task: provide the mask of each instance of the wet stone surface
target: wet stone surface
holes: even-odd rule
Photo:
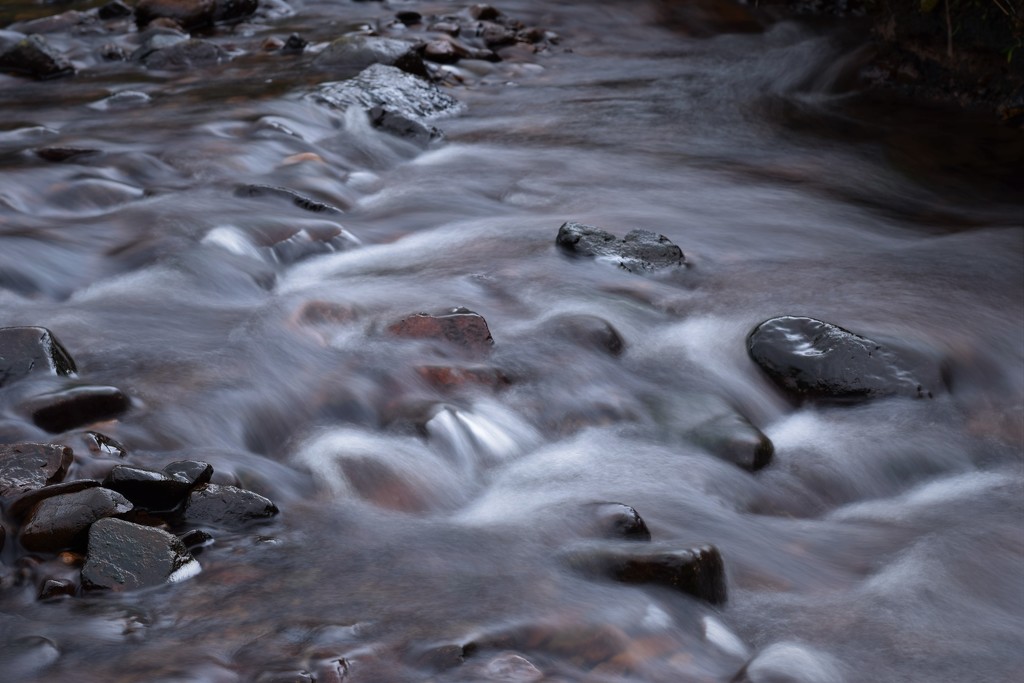
[[[776,385],[794,399],[852,401],[889,396],[932,397],[932,384],[924,378],[922,371],[897,352],[831,323],[807,317],[783,316],[765,321],[757,326],[747,338],[748,354]]]
[[[47,484],[62,481],[73,460],[72,449],[56,444],[23,443],[0,446],[0,496],[10,496],[43,487]]]
[[[646,524],[634,507],[625,504],[613,502],[592,504],[593,512],[598,525],[599,534],[607,538],[646,541],[651,540],[651,534]]]
[[[228,528],[241,528],[258,521],[265,520],[277,514],[279,509],[268,499],[254,492],[227,485],[205,484],[195,489],[189,494],[183,514],[185,521],[192,524],[198,524]]]
[[[36,397],[30,400],[26,407],[36,425],[52,433],[58,433],[85,426],[97,422],[112,419],[120,416],[130,408],[130,399],[117,388],[108,386],[82,386]]]
[[[435,315],[420,313],[409,316],[389,326],[387,330],[391,335],[411,339],[427,339],[442,340],[477,354],[488,352],[494,343],[485,319],[481,315],[464,308],[457,308],[445,314]]]
[[[619,332],[607,321],[597,316],[585,314],[564,314],[555,316],[543,322],[543,330],[556,338],[572,342],[581,346],[592,348],[614,356],[622,355],[626,345]]]
[[[93,524],[89,531],[88,546],[85,565],[82,569],[83,586],[90,589],[107,589],[121,591],[154,586],[187,578],[199,572],[199,566],[180,539],[162,530],[117,519],[103,519]]]
[[[84,548],[88,530],[93,523],[100,519],[123,514],[132,510],[132,504],[119,493],[104,488],[92,487],[78,492],[57,495],[44,499],[33,508],[19,536],[22,546],[29,550],[54,552],[66,548]]]
[[[170,463],[163,468],[163,472],[177,480],[187,483],[189,487],[193,487],[208,483],[210,482],[214,471],[212,466],[208,463],[200,461],[190,460],[183,460]]]
[[[163,472],[155,472],[125,465],[116,465],[102,483],[105,487],[121,494],[139,508],[151,511],[164,511],[176,508],[185,498],[193,484],[186,479],[180,479]]]
[[[587,257],[614,262],[622,269],[635,273],[648,273],[660,270],[678,268],[687,264],[682,250],[663,235],[644,230],[633,230],[620,240],[613,234],[600,228],[569,221],[563,224],[559,229],[556,239],[557,246],[567,253],[580,257]]]
[[[739,413],[727,413],[713,418],[696,426],[691,433],[693,440],[718,457],[749,471],[756,471],[765,467],[771,462],[774,452],[774,446],[771,440],[760,430]]]
[[[41,372],[61,376],[73,375],[77,369],[73,360],[66,350],[50,331],[41,327],[9,327],[0,329],[0,388],[23,378],[34,372]]]
[[[70,481],[51,484],[38,489],[28,491],[11,499],[6,508],[8,516],[16,520],[20,520],[30,511],[33,506],[47,498],[59,495],[73,493],[100,486],[100,482],[92,479],[77,479]]]
[[[0,70],[41,80],[45,80],[73,74],[74,68],[70,61],[62,54],[50,45],[43,36],[36,34],[20,37],[13,40],[4,35],[9,32],[0,32]]]

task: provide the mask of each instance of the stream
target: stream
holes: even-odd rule
[[[440,89],[460,104],[431,122],[444,136],[426,141],[375,127],[361,108],[336,109],[309,94],[347,76],[316,60],[337,36],[373,31],[415,39],[425,28],[395,22],[397,12],[465,16],[467,4],[441,1],[262,0],[253,18],[200,31],[227,56],[213,64],[175,70],[98,57],[112,41],[128,54],[142,40],[128,18],[46,33],[78,70],[74,76],[41,81],[0,73],[0,325],[50,329],[76,361],[79,381],[123,390],[132,405],[121,417],[55,433],[37,427],[22,406],[67,380],[39,375],[0,388],[0,443],[60,443],[76,452],[67,479],[101,478],[117,463],[155,469],[184,458],[212,463],[215,482],[244,487],[274,500],[281,513],[249,528],[219,532],[195,554],[203,570],[185,581],[138,590],[38,600],[39,566],[55,559],[21,550],[10,518],[0,561],[0,681],[148,682],[463,681],[1010,683],[1024,671],[1024,152],[1024,134],[980,117],[857,90],[865,38],[840,23],[747,22],[747,10],[716,2],[503,0],[497,8],[545,36],[499,48],[501,62],[470,58],[433,68]],[[764,319],[808,315],[934,360],[941,377],[929,398],[885,397],[842,404],[791,401],[749,358],[746,337]],[[727,601],[713,605],[662,585],[624,583],[578,571],[572,553],[595,544],[634,548],[636,541],[597,539],[594,510],[607,502],[633,506],[659,548],[717,547],[724,565]],[[554,241],[567,220],[600,227],[620,237],[637,228],[664,235],[685,253],[685,266],[655,273],[630,272],[605,259],[571,258]],[[495,343],[483,351],[388,334],[394,322],[420,312],[443,314],[458,306],[483,316]],[[771,439],[772,461],[755,472],[729,461],[718,444],[753,430]],[[47,4],[0,2],[0,26],[103,3]],[[86,430],[124,444],[127,456],[88,448]],[[310,43],[303,52],[277,49],[293,33]]]

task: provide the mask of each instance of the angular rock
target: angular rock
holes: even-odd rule
[[[645,545],[643,550],[605,545],[582,545],[571,550],[565,558],[574,569],[595,577],[604,576],[627,584],[646,584],[663,586],[715,604],[724,604],[726,600],[726,586],[723,561],[719,552],[715,547],[708,545],[687,549],[681,549],[660,545],[656,547]]]
[[[33,34],[23,38],[12,45],[0,47],[0,71],[5,71],[20,75],[26,75],[39,80],[45,80],[73,74],[75,69],[63,55],[47,43],[41,35]]]
[[[693,439],[718,457],[749,471],[756,471],[768,465],[774,453],[774,445],[768,437],[739,413],[728,413],[713,418],[696,426],[692,432]]]
[[[108,386],[81,386],[36,397],[27,403],[26,407],[36,425],[52,433],[60,433],[96,422],[116,418],[128,410],[131,404],[129,398],[117,388]]]
[[[82,434],[82,439],[86,444],[89,450],[93,455],[120,458],[126,457],[128,453],[126,447],[116,440],[99,432],[91,431],[87,431]]]
[[[374,64],[393,66],[415,75],[425,77],[426,71],[416,53],[416,45],[403,40],[363,35],[343,36],[334,41],[315,58],[314,65],[321,68],[328,68],[342,76],[353,75]]]
[[[47,498],[38,503],[31,511],[19,537],[22,546],[31,551],[55,552],[65,548],[80,548],[85,546],[87,533],[91,525],[98,520],[126,513],[132,510],[132,504],[119,493],[103,488],[90,488],[77,492],[58,495]]]
[[[65,579],[45,579],[41,585],[38,597],[39,600],[47,600],[61,597],[74,596],[77,591],[77,587],[72,581]]]
[[[185,499],[191,487],[189,482],[171,476],[163,472],[156,472],[118,464],[110,472],[104,481],[103,486],[121,494],[138,508],[149,511],[165,511],[174,509]]]
[[[244,527],[252,522],[269,518],[278,513],[278,508],[269,499],[250,491],[227,485],[206,484],[196,488],[189,494],[183,515],[187,523],[233,528]]]
[[[213,25],[216,8],[216,0],[140,0],[135,7],[135,19],[137,26],[141,30],[147,27],[149,23],[157,19],[170,19],[187,30]]]
[[[375,128],[399,137],[407,139],[422,145],[426,145],[443,137],[443,132],[435,127],[390,111],[378,105],[367,112],[371,123]]]
[[[214,470],[211,464],[202,461],[185,460],[172,462],[162,469],[166,474],[180,481],[187,483],[190,488],[209,483],[212,477]]]
[[[0,387],[4,386],[25,377],[34,372],[41,372],[52,375],[63,376],[74,375],[77,370],[74,362],[66,350],[50,331],[41,327],[9,327],[0,329]]]
[[[338,215],[342,215],[343,211],[333,205],[315,200],[289,188],[257,184],[246,184],[235,189],[235,196],[242,197],[271,197],[285,199],[297,207],[310,212]]]
[[[456,114],[462,110],[462,105],[455,99],[442,91],[435,85],[395,67],[375,64],[362,71],[355,78],[335,83],[322,84],[311,96],[317,101],[343,111],[354,105],[368,111],[377,107],[410,120],[424,122],[443,116]]]
[[[770,319],[758,325],[747,338],[747,349],[750,356],[778,387],[797,400],[822,400],[853,401],[896,395],[920,398],[932,396],[930,389],[924,385],[922,368],[915,367],[909,360],[873,341],[830,323],[807,317],[784,316]]]
[[[50,484],[40,488],[28,491],[12,498],[7,506],[7,514],[15,520],[21,521],[28,512],[37,504],[43,500],[54,496],[73,493],[100,486],[100,482],[92,479],[77,479],[70,481]]]
[[[40,488],[49,484],[62,481],[73,459],[73,454],[70,448],[57,444],[22,443],[20,444],[0,445],[0,496],[9,496]]]
[[[560,228],[556,237],[556,245],[566,252],[575,256],[588,257],[614,262],[622,269],[635,273],[647,273],[665,269],[682,267],[686,262],[682,250],[664,236],[645,230],[632,230],[620,241],[611,233],[599,228],[574,222],[566,222]]]
[[[633,507],[625,504],[613,502],[593,504],[594,517],[597,524],[599,534],[610,539],[620,539],[647,541],[651,540],[651,534],[645,522]]]
[[[146,69],[175,71],[214,65],[226,60],[228,56],[227,52],[219,46],[211,42],[197,39],[190,39],[164,47],[144,51],[140,56],[138,51],[132,56],[143,63]]]
[[[599,317],[586,314],[562,314],[549,319],[544,322],[544,330],[553,336],[604,352],[613,356],[621,355],[625,347],[625,343],[616,329],[607,321]]]
[[[86,561],[82,571],[83,587],[91,589],[107,589],[122,591],[154,586],[186,579],[200,572],[199,565],[180,539],[160,529],[148,527],[117,519],[107,518],[94,523],[89,531]]]
[[[482,353],[490,350],[494,343],[485,319],[478,314],[467,309],[459,307],[446,314],[436,316],[425,313],[411,315],[389,326],[386,331],[395,336],[412,339],[433,339],[446,341],[475,353]]]
[[[113,0],[99,7],[97,13],[100,19],[105,20],[110,20],[124,18],[132,15],[133,11],[131,7],[128,6],[119,0]]]

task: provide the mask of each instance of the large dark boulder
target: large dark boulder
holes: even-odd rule
[[[915,359],[833,324],[808,317],[784,316],[770,319],[758,325],[747,338],[747,349],[750,356],[777,386],[796,400],[856,401],[886,396],[932,397],[932,385],[925,377],[930,374],[923,361]]]
[[[660,270],[678,268],[686,263],[684,255],[680,248],[663,235],[644,230],[633,230],[620,240],[613,234],[600,228],[569,221],[560,226],[555,244],[565,252],[574,256],[594,258],[614,263],[624,270],[635,273],[648,273]]]
[[[83,588],[92,589],[107,589],[122,591],[159,585],[185,579],[201,571],[199,565],[180,539],[160,529],[143,526],[115,518],[105,518],[94,523],[89,531],[86,561],[82,571]]]
[[[206,484],[196,488],[189,494],[184,511],[184,518],[187,523],[216,526],[232,529],[246,526],[254,522],[267,519],[277,514],[279,510],[272,501],[254,492],[227,485]]]
[[[73,459],[72,449],[56,444],[21,443],[21,444],[0,445],[0,496],[9,496],[44,487],[48,484],[62,481]]]
[[[13,42],[8,40],[6,36],[0,36],[0,70],[20,75],[26,75],[39,80],[45,80],[73,74],[74,68],[64,55],[51,46],[42,35],[32,34]]]
[[[52,433],[58,433],[88,425],[95,422],[116,418],[128,410],[131,404],[130,399],[117,388],[106,386],[81,386],[39,396],[29,401],[26,407],[36,425]]]
[[[41,327],[9,327],[0,329],[0,387],[11,383],[25,377],[34,372],[41,372],[53,375],[65,376],[74,374],[77,370],[74,362],[66,350],[50,331]]]
[[[86,536],[91,525],[98,520],[126,513],[132,510],[132,504],[119,493],[104,488],[94,487],[73,493],[57,495],[44,499],[34,507],[20,533],[20,542],[27,550],[55,552],[67,548],[81,548],[85,546]]]

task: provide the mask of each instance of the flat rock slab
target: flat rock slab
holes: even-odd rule
[[[160,585],[186,579],[200,572],[200,566],[180,539],[162,530],[108,517],[98,521],[92,525],[89,531],[86,561],[82,571],[83,586],[92,589],[106,589],[122,591]]]
[[[681,249],[666,237],[646,230],[633,230],[620,240],[613,234],[600,228],[573,222],[566,222],[559,228],[555,244],[564,251],[574,256],[591,258],[613,262],[623,269],[635,273],[648,273],[660,270],[678,268],[685,265],[685,257]]]
[[[118,417],[130,408],[130,399],[117,388],[108,386],[85,386],[73,388],[36,397],[29,402],[27,407],[34,423],[39,427],[53,433],[59,433]]]
[[[40,327],[9,327],[0,329],[0,387],[4,386],[36,372],[59,376],[73,375],[76,371],[76,366],[70,355],[53,334],[47,329]]]
[[[55,552],[67,548],[79,548],[85,546],[87,532],[92,524],[101,519],[126,513],[132,510],[132,503],[117,492],[103,488],[94,487],[76,492],[52,496],[39,502],[29,514],[27,522],[21,530],[20,539],[22,546],[31,551]]]
[[[709,545],[683,549],[659,545],[655,547],[646,544],[635,549],[606,545],[584,545],[573,548],[567,555],[569,565],[586,574],[597,577],[605,577],[629,584],[648,584],[666,587],[706,601],[712,604],[724,604],[726,600],[726,585],[723,562],[720,553],[715,547]]]
[[[429,120],[459,113],[463,107],[461,103],[428,81],[407,73],[397,67],[375,64],[360,72],[356,77],[345,81],[323,84],[311,95],[315,100],[337,109],[345,110],[354,105],[368,111],[378,107],[383,111],[422,123]]]
[[[196,488],[189,494],[184,511],[184,518],[187,523],[233,528],[238,528],[246,526],[253,522],[270,518],[278,513],[278,509],[272,501],[254,492],[227,485],[206,484]]]
[[[0,445],[0,496],[8,496],[15,495],[61,481],[73,460],[72,450],[62,445],[54,444],[22,443],[23,444]]]
[[[758,325],[747,338],[747,349],[750,356],[775,384],[793,398],[800,400],[822,400],[855,401],[887,396],[931,397],[932,393],[921,377],[923,373],[908,359],[876,342],[830,323],[807,317],[784,316],[770,319]]]
[[[485,319],[477,313],[464,308],[457,308],[445,314],[435,315],[420,313],[409,316],[387,327],[388,333],[400,337],[412,339],[429,339],[442,340],[476,353],[486,352],[493,346],[494,342]]]

